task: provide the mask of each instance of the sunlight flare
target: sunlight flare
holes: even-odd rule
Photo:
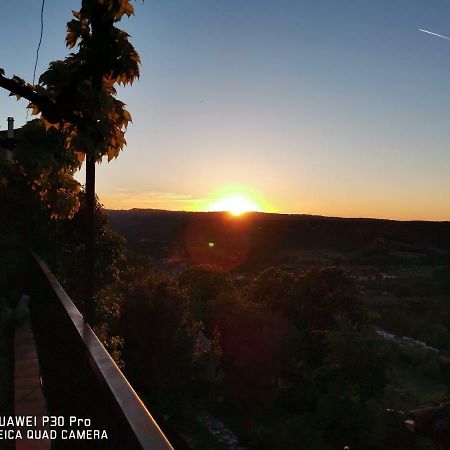
[[[224,211],[228,212],[233,216],[237,217],[249,212],[273,212],[273,209],[265,202],[261,196],[246,186],[228,186],[219,190],[213,195],[211,199],[206,202],[202,209],[205,211],[215,212]]]
[[[254,202],[250,199],[242,195],[236,194],[238,195],[231,195],[213,202],[210,204],[209,209],[211,211],[229,211],[232,215],[237,216],[247,212],[260,210],[260,207]]]

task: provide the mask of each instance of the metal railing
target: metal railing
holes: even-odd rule
[[[80,448],[134,450],[140,449],[167,450],[173,448],[141,400],[76,307],[45,263],[37,255],[33,255],[32,281],[29,283],[31,291],[31,315],[38,351],[42,381],[48,409],[50,415],[64,417],[68,421],[71,416],[91,420],[90,428],[106,431],[108,438],[83,441],[64,439],[57,439],[54,447],[58,449],[76,449]]]

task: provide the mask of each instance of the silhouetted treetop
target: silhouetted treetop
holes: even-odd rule
[[[131,117],[123,102],[116,99],[115,83],[129,84],[139,77],[139,56],[128,39],[129,35],[114,25],[125,15],[130,16],[133,12],[133,7],[128,0],[117,1],[83,0],[81,10],[72,12],[75,18],[67,23],[66,45],[70,48],[78,46],[78,52],[72,53],[64,59],[52,62],[47,70],[40,76],[38,85],[34,86],[15,76],[9,79],[4,76],[4,71],[0,68],[0,86],[10,91],[12,95],[30,100],[29,106],[35,115],[41,113],[41,119],[48,130],[52,126],[63,132],[65,148],[77,154],[81,160],[84,154],[92,155],[99,161],[106,154],[109,160],[116,157],[126,144],[124,134]]]

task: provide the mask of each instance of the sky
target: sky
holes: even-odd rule
[[[421,28],[450,36],[450,2],[441,0],[148,0],[135,2],[136,15],[121,22],[142,59],[141,78],[134,86],[119,90],[118,97],[126,103],[134,119],[126,134],[128,144],[117,160],[99,165],[97,173],[97,193],[107,208],[161,208],[178,210],[201,209],[224,191],[251,192],[268,211],[352,217],[434,220],[450,220],[450,41],[417,31]],[[0,64],[8,77],[16,74],[31,82],[39,30],[40,0],[16,0],[2,5]],[[37,72],[42,73],[51,61],[67,55],[64,43],[66,21],[71,19],[71,10],[79,8],[80,0],[45,0],[44,32]],[[0,92],[0,129],[6,128],[6,116],[13,116],[18,127],[26,121],[26,101],[17,101]],[[83,182],[83,171],[76,177]]]

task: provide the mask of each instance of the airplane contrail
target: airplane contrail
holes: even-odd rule
[[[432,35],[438,37],[448,40],[450,40],[450,37],[449,37],[432,32],[424,29],[419,29],[418,31]]]

